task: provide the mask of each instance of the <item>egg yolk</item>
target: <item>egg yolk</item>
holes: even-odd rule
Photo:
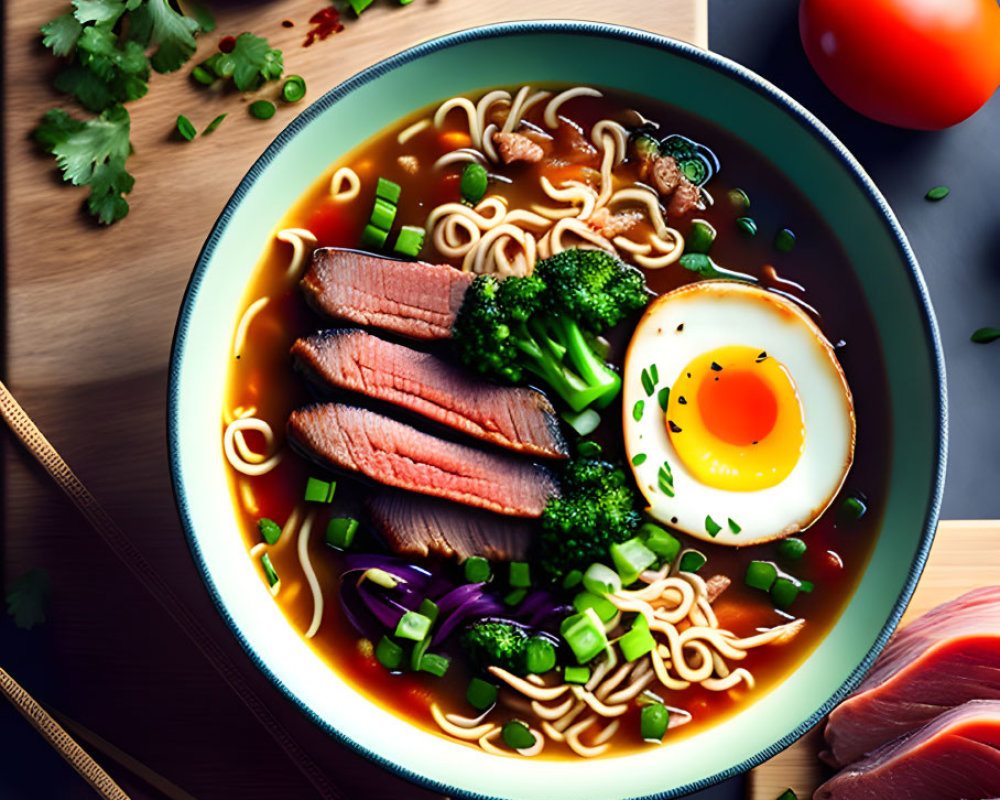
[[[665,420],[671,444],[688,471],[702,484],[730,491],[756,491],[777,485],[791,473],[803,451],[805,431],[803,412],[795,384],[784,365],[757,348],[738,345],[716,349],[698,356],[687,365],[671,387]]]

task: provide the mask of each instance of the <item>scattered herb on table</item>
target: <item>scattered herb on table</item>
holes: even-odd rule
[[[265,82],[280,78],[284,72],[282,52],[271,47],[267,39],[245,32],[236,37],[225,37],[220,43],[219,51],[197,66],[192,74],[199,83],[213,83],[217,80],[231,78],[236,88],[242,92],[253,91],[261,87]]]
[[[925,198],[930,201],[939,201],[950,195],[950,189],[944,185],[934,187],[926,193]]]
[[[972,342],[985,344],[1000,339],[1000,328],[988,327],[984,327],[975,331],[970,338]]]
[[[178,115],[176,126],[178,132],[181,137],[188,141],[193,140],[197,135],[197,131],[190,119],[183,115]]]
[[[23,629],[30,629],[46,620],[45,612],[50,593],[50,584],[48,574],[44,569],[36,568],[25,573],[11,582],[6,598],[7,612],[13,619],[16,626]]]
[[[223,113],[214,118],[203,131],[201,135],[206,135],[211,133],[216,130],[226,117],[227,113]]]

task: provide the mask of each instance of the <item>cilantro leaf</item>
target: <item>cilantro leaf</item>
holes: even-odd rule
[[[235,66],[232,74],[235,86],[241,91],[248,91],[258,88],[263,82],[281,77],[283,70],[282,51],[272,49],[267,40],[249,33],[243,33],[238,36],[233,51],[229,54]]]
[[[73,0],[75,18],[82,24],[93,23],[105,26],[109,28],[113,26],[127,9],[126,3],[121,0]]]
[[[187,0],[183,5],[186,13],[197,21],[200,31],[205,33],[212,32],[216,26],[215,20],[209,9],[203,4],[194,0]]]
[[[98,112],[114,104],[115,96],[106,82],[93,72],[77,63],[74,63],[61,71],[56,75],[53,82],[56,89],[60,91],[73,96],[88,110]]]
[[[155,45],[156,49],[150,59],[153,69],[161,73],[176,71],[189,59],[196,49],[194,34],[201,28],[197,20],[181,15],[171,7],[166,0],[146,0],[130,13],[130,39],[142,46]]]
[[[57,75],[54,82],[56,88],[76,97],[83,106],[92,111],[101,111],[119,102],[127,102],[144,96],[148,90],[149,64],[141,45],[131,41],[121,42],[115,33],[100,26],[88,25],[84,29],[77,43],[77,56],[75,61]]]
[[[46,570],[36,568],[22,575],[11,582],[6,598],[7,612],[12,617],[16,626],[25,630],[45,621],[45,611],[50,593],[50,582]]]
[[[87,202],[89,210],[103,223],[110,224],[124,217],[128,212],[128,204],[123,195],[131,191],[135,180],[125,169],[125,163],[132,150],[129,140],[130,120],[127,110],[120,104],[101,112],[99,117],[83,122],[74,120],[63,112],[54,110],[47,113],[35,133],[35,137],[49,152],[53,153],[66,181],[76,185],[88,185],[91,191]]]
[[[43,36],[43,45],[51,49],[54,55],[61,57],[69,56],[76,44],[84,28],[71,11],[67,13],[55,18],[41,27],[41,32]]]

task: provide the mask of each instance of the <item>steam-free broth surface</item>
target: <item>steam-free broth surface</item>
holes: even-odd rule
[[[835,349],[853,393],[858,435],[853,467],[837,500],[802,537],[809,547],[804,557],[788,570],[816,587],[799,595],[787,614],[776,610],[766,592],[747,587],[743,577],[751,560],[778,561],[774,543],[733,549],[676,535],[708,556],[703,576],[726,575],[733,581],[713,605],[721,626],[745,636],[801,616],[806,627],[786,645],[753,648],[739,666],[751,669],[756,684],[713,693],[697,686],[670,694],[667,704],[688,709],[692,722],[668,732],[662,744],[706,730],[769,692],[816,647],[849,601],[876,541],[882,514],[890,446],[887,396],[880,344],[869,310],[837,237],[851,232],[830,230],[807,201],[773,164],[731,134],[673,107],[615,91],[567,101],[558,112],[577,126],[563,125],[554,135],[553,152],[563,165],[515,163],[496,170],[515,179],[491,184],[490,192],[505,195],[511,208],[552,203],[539,188],[539,176],[578,181],[601,165],[580,153],[579,137],[602,118],[634,122],[634,111],[660,124],[657,137],[677,133],[711,148],[722,166],[705,187],[715,203],[667,222],[687,237],[694,219],[708,221],[718,233],[710,257],[725,268],[755,276],[765,288],[788,293],[810,311]],[[430,125],[401,145],[397,135],[434,112],[432,107],[411,115],[326,168],[296,205],[281,217],[274,231],[302,228],[315,234],[318,246],[357,247],[373,205],[376,179],[384,177],[401,186],[396,223],[422,227],[430,211],[443,203],[460,202],[459,168],[433,166],[467,127],[460,114],[450,113],[441,131]],[[351,551],[382,551],[381,544],[365,527],[361,499],[371,485],[340,475],[333,504],[317,510],[308,549],[325,600],[321,624],[309,644],[331,669],[376,703],[431,731],[440,732],[430,716],[429,703],[474,716],[464,697],[470,673],[458,656],[443,679],[424,673],[389,674],[344,616],[337,595],[343,555],[322,541],[327,518],[353,516],[363,521]],[[268,245],[244,295],[243,309],[264,296],[270,300],[253,318],[229,368],[223,429],[241,407],[270,422],[280,441],[289,413],[315,399],[314,391],[292,368],[288,352],[295,338],[333,325],[308,309],[296,285],[286,275],[293,247],[274,239]],[[286,448],[279,465],[257,478],[231,470],[232,501],[249,551],[261,542],[257,520],[267,517],[282,524],[301,502],[306,479],[323,471]],[[313,618],[313,597],[300,564],[295,538],[267,549],[281,585],[275,599],[293,628],[304,634]],[[603,445],[605,457],[625,464],[619,400],[591,438]],[[608,754],[613,756],[655,746],[641,740],[636,708],[625,714]],[[657,295],[702,278],[676,264],[645,272],[649,288]],[[346,204],[330,198],[331,175],[341,166],[351,166],[362,182],[359,196]],[[758,233],[751,237],[739,229],[728,192],[745,190]],[[610,362],[621,364],[635,319],[612,331]],[[857,521],[837,519],[842,497],[861,497],[868,511]],[[428,237],[420,254],[422,260],[461,266],[461,260],[441,257]],[[774,246],[780,230],[794,230],[795,246],[785,253]],[[567,747],[550,741],[540,757],[572,757]],[[459,572],[454,562],[432,559],[424,564],[432,570]],[[252,432],[245,435],[251,450],[264,451],[262,437]],[[539,103],[526,117],[541,128]],[[626,161],[619,176],[637,168]],[[261,568],[262,587],[269,585]]]

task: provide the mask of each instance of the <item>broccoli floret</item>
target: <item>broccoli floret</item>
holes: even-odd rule
[[[608,462],[589,459],[576,459],[568,463],[561,482],[562,494],[548,503],[542,515],[542,531],[540,537],[541,565],[552,578],[560,578],[573,569],[585,570],[592,562],[607,560],[609,545],[632,538],[640,522],[635,494],[627,483],[625,473]]]
[[[533,375],[547,384],[577,413],[592,404],[606,406],[620,393],[621,379],[595,352],[591,340],[604,329],[645,306],[649,298],[641,272],[600,251],[572,250],[539,263],[532,277],[510,277],[501,282],[492,276],[477,276],[467,291],[454,326],[452,338],[464,363],[484,375],[515,384]]]
[[[487,618],[478,620],[465,630],[461,637],[461,645],[476,665],[483,669],[490,666],[497,666],[518,675],[525,675],[527,671],[526,661],[529,636],[528,631],[522,626],[512,620]]]

